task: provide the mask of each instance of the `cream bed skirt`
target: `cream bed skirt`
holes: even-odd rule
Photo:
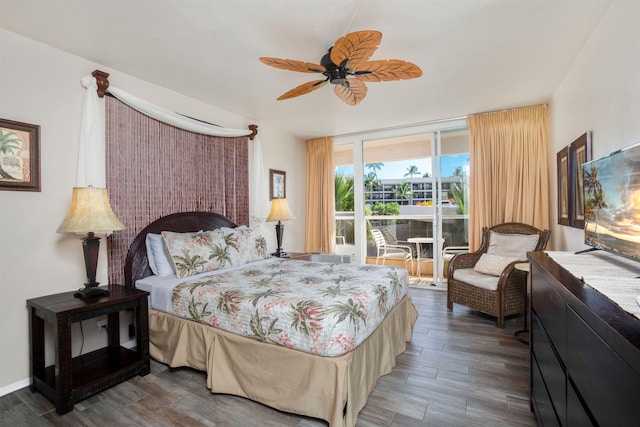
[[[207,387],[213,392],[242,396],[283,411],[323,419],[329,422],[332,427],[354,426],[359,412],[364,406],[379,377],[391,372],[397,355],[405,351],[407,342],[411,340],[413,328],[418,314],[409,296],[405,296],[387,316],[383,323],[356,349],[340,357],[323,357],[243,337],[199,323],[151,309],[149,315],[150,337],[150,354],[156,360],[172,367],[186,366],[207,372]]]

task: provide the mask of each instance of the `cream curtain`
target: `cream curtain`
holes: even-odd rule
[[[549,139],[548,106],[543,105],[498,112],[468,116],[470,153],[470,219],[469,242],[473,250],[480,245],[482,227],[511,221],[527,223],[541,229],[548,229],[550,224],[549,165]]]
[[[268,180],[268,176],[263,164],[263,158],[260,140],[256,134],[254,141],[251,176],[251,187],[253,194],[251,201],[251,218],[256,222],[261,223],[265,221],[269,213],[270,207],[270,202],[268,198],[269,191]]]
[[[326,137],[307,141],[307,175],[306,192],[307,196],[306,217],[306,239],[305,252],[321,252],[330,253],[335,251],[335,224],[334,213],[335,209],[334,190],[333,137]]]
[[[242,129],[226,128],[207,123],[178,114],[158,106],[139,98],[113,86],[109,86],[106,91],[124,103],[146,115],[159,121],[190,132],[199,133],[205,135],[223,137],[234,137],[247,136],[251,135],[252,131],[247,129]]]
[[[104,124],[105,120],[104,105],[98,96],[96,78],[89,74],[81,79],[82,86],[86,89],[83,98],[82,112],[79,138],[76,186],[81,187],[93,186],[99,188],[106,188],[105,161],[105,131]]]

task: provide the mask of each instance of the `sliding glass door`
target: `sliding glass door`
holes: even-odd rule
[[[414,281],[426,284],[443,280],[443,248],[454,246],[458,248],[466,246],[468,239],[467,180],[469,164],[467,124],[462,125],[447,129],[433,129],[429,132],[415,133],[377,138],[372,135],[364,135],[356,141],[338,141],[335,146],[334,159],[336,166],[336,231],[338,252],[351,253],[361,262],[375,263],[377,251],[371,236],[370,229],[380,229],[387,243],[412,247],[414,259],[410,268]]]

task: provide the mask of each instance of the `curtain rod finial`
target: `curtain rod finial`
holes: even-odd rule
[[[99,70],[94,70],[91,75],[96,78],[96,82],[98,87],[97,93],[100,98],[103,98],[109,86],[109,80],[108,82],[109,73],[104,72]]]
[[[258,132],[258,125],[254,124],[252,124],[247,127],[253,132],[249,135],[249,139],[252,140],[257,136]]]

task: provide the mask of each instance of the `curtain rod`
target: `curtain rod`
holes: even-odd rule
[[[109,86],[109,74],[97,69],[92,72],[92,76],[96,79],[98,98],[102,98],[106,95],[113,96],[113,93],[107,93]],[[258,133],[258,125],[254,124],[249,124],[248,129],[252,132],[247,136],[249,140],[254,140]],[[185,115],[174,113],[189,119],[198,122],[208,125],[211,125],[225,129],[219,125],[211,124],[203,120],[195,119]],[[150,115],[148,110],[143,112],[143,113],[158,120],[157,116]],[[115,97],[121,100],[124,93]],[[199,130],[190,130],[193,132],[199,132]],[[127,103],[131,106],[130,102]],[[156,111],[160,111],[157,108]],[[140,110],[139,106],[137,109]],[[216,136],[225,137],[218,135]],[[175,123],[173,123],[174,127]]]
[[[470,114],[473,115],[481,115],[499,113],[512,111],[521,109],[528,108],[543,106],[548,106],[547,102],[542,104],[539,104],[520,107],[516,107],[498,110],[489,111],[485,112]]]

